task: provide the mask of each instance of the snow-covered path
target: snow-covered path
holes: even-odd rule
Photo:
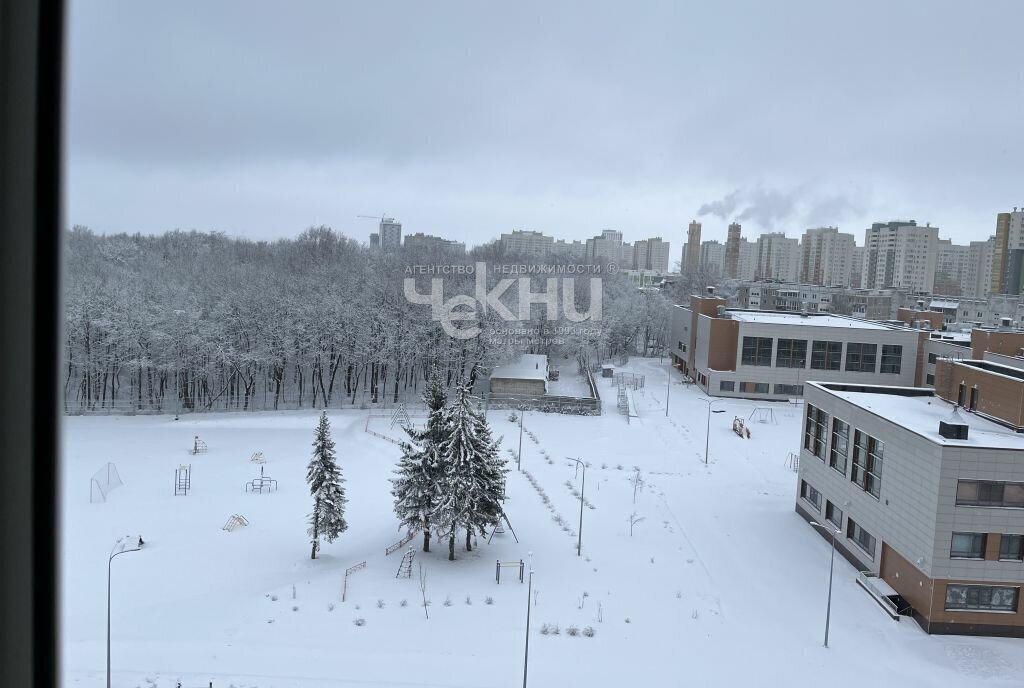
[[[670,366],[655,360],[636,360],[626,367],[646,376],[646,385],[634,395],[639,415],[629,423],[616,412],[611,380],[599,380],[607,414],[597,418],[527,413],[521,474],[512,465],[506,509],[520,543],[505,533],[448,563],[445,542],[417,558],[427,572],[428,621],[415,579],[395,579],[399,555],[384,557],[384,548],[399,538],[387,482],[398,455],[397,447],[364,432],[365,412],[330,413],[349,500],[349,531],[311,562],[304,529],[309,499],[304,480],[317,413],[303,412],[147,417],[68,418],[66,422],[62,545],[65,594],[62,630],[66,686],[103,686],[106,556],[115,537],[141,531],[148,545],[113,562],[113,659],[116,686],[187,686],[303,688],[317,686],[521,686],[527,590],[506,570],[499,586],[494,581],[495,560],[533,559],[536,603],[531,610],[530,685],[797,685],[1017,686],[1024,669],[1020,640],[927,636],[911,621],[891,622],[855,584],[853,567],[838,559],[829,650],[821,647],[830,548],[793,511],[796,475],[785,466],[786,454],[798,446],[800,408],[773,404],[775,423],[751,421],[752,439],[742,440],[729,430],[734,415],[747,419],[758,403],[719,401],[711,418],[709,464],[703,465],[707,407],[697,390],[673,383],[667,418],[664,399]],[[103,504],[88,504],[88,477],[108,460],[116,464],[125,483]],[[266,473],[281,481],[277,494],[246,495],[242,485],[260,472],[248,459],[255,450],[266,453]],[[581,478],[567,456],[587,461],[582,557],[576,557]],[[497,410],[489,416],[506,449],[518,448],[518,426]],[[180,462],[193,465],[193,491],[186,497],[172,496],[173,470]],[[352,575],[347,602],[339,601],[343,569],[365,559],[368,568]],[[219,529],[233,512],[245,515],[252,525],[230,534]],[[195,433],[209,444],[209,453],[193,457],[186,452]],[[572,627],[594,629],[594,637],[569,636]],[[373,429],[397,437],[385,418]],[[643,483],[633,504],[635,467]]]

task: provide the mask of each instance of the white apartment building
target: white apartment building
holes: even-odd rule
[[[392,218],[382,218],[379,224],[379,239],[380,247],[384,250],[398,250],[402,244],[402,227],[401,223],[396,221]]]
[[[603,230],[601,234],[586,241],[586,260],[595,262],[601,259],[618,263],[622,260],[623,246],[623,237],[621,232],[614,230]]]
[[[862,288],[863,270],[865,251],[865,247],[861,246],[854,246],[850,254],[849,286],[856,288]]]
[[[689,305],[676,305],[673,309],[670,344],[673,362],[707,394],[713,396],[782,400],[803,396],[805,383],[810,380],[855,382],[865,384],[912,385],[916,383],[918,347],[924,333],[907,328],[828,314],[813,314],[727,309],[725,299],[710,296],[692,296]]]
[[[799,240],[795,238],[787,238],[784,233],[767,233],[759,236],[756,243],[756,256],[755,279],[773,279],[783,281],[792,282],[798,279],[800,264],[800,249]]]
[[[861,288],[877,288],[894,287],[918,292],[931,293],[933,289],[937,256],[938,228],[929,226],[920,227],[913,221],[894,221],[886,223],[875,223],[865,231],[865,252],[862,271]]]
[[[552,252],[554,245],[554,239],[540,232],[525,230],[514,230],[510,233],[502,233],[499,240],[500,246],[505,253],[535,256],[546,256]]]
[[[834,532],[836,549],[862,572],[856,581],[892,614],[911,615],[927,633],[1024,636],[1024,618],[1019,599],[1024,576],[1024,436],[1017,431],[1021,419],[983,411],[986,400],[1024,393],[1024,372],[984,361],[950,361],[939,358],[936,390],[846,382],[807,382],[805,388],[805,404],[795,509],[803,518],[825,527],[812,530],[830,540]]]
[[[853,234],[840,233],[836,227],[808,228],[802,236],[800,249],[801,253],[799,275],[798,279],[804,283],[831,286],[850,286],[851,265],[855,241]]]
[[[421,233],[414,233],[405,236],[403,245],[407,248],[413,248],[460,253],[465,253],[465,243],[459,242]]]
[[[741,237],[737,243],[738,256],[735,279],[744,280],[751,280],[755,279],[758,263],[757,243],[751,242]]]
[[[724,268],[725,246],[720,241],[711,240],[702,242],[700,246],[700,254],[698,262],[699,267],[699,271],[705,274],[712,274],[719,275],[723,274]]]
[[[973,241],[969,243],[966,264],[962,277],[961,295],[976,298],[986,298],[991,293],[992,269],[994,258],[995,237],[991,236],[987,241]]]

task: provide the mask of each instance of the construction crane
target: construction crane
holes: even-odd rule
[[[383,214],[381,216],[377,216],[359,215],[355,216],[358,218],[367,219],[374,219],[380,222],[393,221],[393,218],[390,218]]]

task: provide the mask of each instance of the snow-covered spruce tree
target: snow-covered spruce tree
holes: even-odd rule
[[[409,440],[401,444],[403,455],[395,472],[396,477],[391,480],[396,514],[401,524],[411,530],[420,530],[423,534],[423,552],[430,552],[431,517],[436,505],[440,463],[438,455],[438,447],[446,435],[445,426],[447,420],[445,409],[447,398],[444,386],[436,372],[432,375],[424,392],[423,399],[429,411],[426,427],[422,430],[405,427]]]
[[[498,449],[483,414],[474,410],[471,403],[469,385],[458,387],[453,403],[447,408],[447,435],[439,447],[440,468],[439,499],[435,513],[435,522],[449,538],[449,560],[455,559],[455,541],[457,530],[461,527],[466,529],[466,548],[471,551],[471,538],[474,532],[485,533],[487,527],[496,525],[501,517],[506,471]]]
[[[344,515],[345,505],[347,501],[342,483],[344,482],[335,457],[335,445],[330,435],[330,428],[326,412],[322,412],[315,434],[313,455],[307,470],[307,479],[314,502],[313,510],[309,517],[310,526],[307,532],[312,537],[312,547],[311,558],[315,560],[322,539],[332,543],[348,527]]]

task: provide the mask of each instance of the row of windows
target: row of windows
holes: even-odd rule
[[[901,373],[902,345],[881,344],[881,354],[879,360],[879,344],[850,342],[846,346],[845,370],[852,372],[875,372],[876,368],[882,374],[897,374]],[[842,360],[843,343],[835,341],[812,341],[810,369],[839,371]],[[779,338],[776,350],[775,367],[792,368],[805,368],[807,360],[807,340]],[[743,337],[741,364],[754,366],[772,366],[773,339],[769,337]]]
[[[803,396],[803,385],[774,384],[774,394],[778,395],[799,396]],[[769,383],[746,382],[740,382],[740,391],[746,393],[768,394],[770,387]],[[719,391],[725,391],[732,392],[736,390],[736,385],[735,381],[721,380],[719,386]]]
[[[846,537],[859,547],[870,559],[874,560],[877,541],[869,532],[865,530],[851,518],[847,518]],[[806,481],[800,480],[800,496],[817,511],[821,513],[822,496],[820,492]],[[825,519],[841,532],[843,528],[843,511],[830,501],[825,500]]]
[[[985,559],[988,533],[953,532],[950,553],[950,558]],[[999,544],[999,559],[1003,561],[1024,561],[1024,538],[1018,534],[1001,534]]]
[[[999,507],[1010,508],[1024,508],[1024,483],[1016,482],[969,480],[959,480],[957,485],[956,498],[956,506],[963,506]]]
[[[1014,612],[1018,609],[1019,588],[998,586],[962,585],[947,585],[945,609],[949,611],[968,610]]]
[[[829,466],[845,476],[850,456],[850,425],[838,418],[833,418],[831,428],[831,442],[828,441],[829,417],[827,413],[811,404],[807,404],[804,434],[804,448],[825,462],[827,449]],[[880,491],[884,453],[884,443],[863,431],[854,429],[853,438],[853,457],[850,479],[862,489],[876,498],[880,498]]]

